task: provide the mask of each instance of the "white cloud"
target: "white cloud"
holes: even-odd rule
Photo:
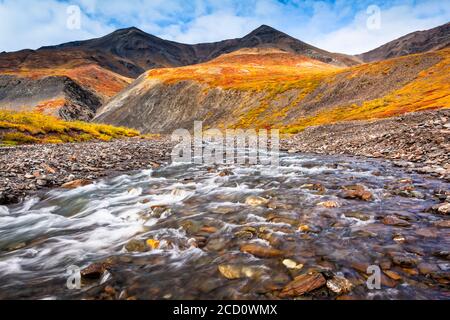
[[[304,41],[331,51],[349,53],[359,53],[369,50],[412,31],[434,27],[450,20],[450,7],[447,0],[426,0],[421,1],[401,0],[392,0],[388,6],[385,1],[377,0],[349,1],[345,0],[328,1],[294,0],[281,2],[276,0],[197,0],[193,1],[177,0],[136,0],[132,1],[110,0],[0,0],[0,51],[9,51],[27,48],[34,48],[76,40],[81,40],[104,35],[120,27],[137,26],[145,31],[170,40],[188,43],[208,42],[243,36],[261,24],[268,24]],[[370,3],[379,3],[382,8],[382,24],[380,30],[369,30],[366,26],[367,15],[365,9]],[[67,30],[66,25],[67,16],[66,9],[69,4],[78,4],[83,10],[81,30]]]
[[[83,14],[82,19],[83,27],[78,30],[71,30],[67,28],[67,20],[68,16],[67,9],[68,5],[54,0],[42,0],[37,4],[30,5],[30,1],[24,0],[5,0],[0,2],[0,51],[10,51],[28,48],[38,48],[42,46],[56,44],[72,40],[86,39],[110,32],[112,28],[90,18]]]
[[[367,23],[368,14],[364,11],[358,13],[350,24],[335,31],[326,34],[318,35],[314,41],[314,44],[326,50],[351,54],[356,54],[366,52],[409,33],[420,30],[426,30],[448,22],[450,18],[450,6],[444,1],[430,1],[426,4],[420,4],[414,7],[410,6],[401,5],[381,10],[381,20],[380,29],[371,29],[367,28]]]

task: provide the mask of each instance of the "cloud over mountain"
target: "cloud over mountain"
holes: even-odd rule
[[[322,1],[298,0],[283,1],[271,0],[251,0],[247,1],[227,0],[222,1],[212,0],[183,1],[179,0],[166,1],[158,0],[136,0],[131,3],[117,0],[72,0],[43,0],[39,1],[21,0],[0,0],[0,51],[10,51],[28,48],[34,49],[44,45],[52,45],[69,41],[87,39],[100,36],[119,28],[133,26],[166,39],[187,43],[211,42],[229,38],[241,37],[262,24],[267,24],[314,45],[330,51],[353,54],[367,51],[407,33],[421,29],[428,29],[450,21],[450,9],[445,1],[425,0],[412,2],[407,0],[385,1]],[[78,5],[81,9],[82,23],[80,30],[68,30],[66,24],[68,16],[66,8],[70,5]],[[369,30],[366,25],[368,5],[380,6],[382,17],[381,28],[377,30]]]

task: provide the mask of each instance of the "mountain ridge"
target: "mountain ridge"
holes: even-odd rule
[[[324,62],[339,65],[354,65],[360,63],[356,58],[342,54],[331,53],[315,47],[267,25],[263,25],[242,37],[214,42],[191,44],[187,44],[163,39],[133,27],[120,29],[102,37],[81,41],[70,42],[54,46],[48,46],[37,49],[43,51],[69,49],[95,50],[113,55],[131,62],[134,66],[130,70],[131,74],[121,74],[127,76],[137,76],[150,69],[165,67],[177,67],[195,64],[209,61],[223,54],[229,53],[243,48],[264,47],[270,47],[282,49],[291,52],[308,56]]]
[[[349,67],[337,67],[309,58],[282,51],[266,50],[257,47],[258,52],[253,53],[243,50],[219,57],[209,62],[185,67],[150,70],[108,103],[100,108],[94,121],[132,127],[146,133],[169,133],[178,128],[191,129],[194,121],[203,121],[205,127],[228,128],[279,128],[288,133],[296,133],[309,126],[352,120],[363,120],[388,117],[415,111],[450,107],[450,49],[401,57],[388,60]]]
[[[363,55],[359,58],[326,51],[308,44],[266,25],[263,25],[242,37],[215,42],[190,45],[166,40],[147,33],[135,27],[119,29],[103,37],[43,47],[37,50],[22,50],[17,52],[0,54],[0,80],[10,84],[26,82],[34,92],[45,92],[49,93],[42,101],[43,95],[29,96],[25,87],[18,85],[14,96],[3,93],[0,97],[0,109],[23,108],[54,114],[67,114],[67,106],[80,106],[84,110],[68,114],[83,115],[83,119],[93,116],[92,110],[105,110],[97,104],[90,105],[93,99],[82,101],[75,97],[87,97],[86,92],[92,93],[103,106],[119,93],[134,88],[128,85],[135,79],[152,70],[156,70],[179,69],[169,73],[164,73],[163,77],[169,76],[174,83],[186,80],[201,83],[204,77],[203,85],[233,88],[233,84],[248,89],[253,85],[264,91],[267,85],[269,91],[278,86],[276,82],[288,81],[283,85],[279,85],[280,90],[295,83],[304,85],[307,91],[312,89],[318,82],[317,75],[312,76],[311,82],[303,82],[305,77],[299,71],[306,70],[309,78],[311,69],[306,67],[301,59],[312,59],[308,63],[315,68],[318,74],[327,69],[323,64],[329,65],[331,69],[361,66]],[[379,55],[388,54],[401,56],[412,51],[432,51],[437,48],[446,47],[450,23],[436,28],[408,35],[372,51]],[[70,100],[62,99],[61,90],[53,90],[42,86],[56,83],[52,80],[41,81],[49,77],[68,77],[76,83],[79,90],[77,95],[62,95]],[[254,63],[261,64],[263,69],[260,73],[251,65],[239,66],[239,60],[230,65],[231,60],[242,59],[242,64],[246,64],[249,59],[248,50],[257,52],[250,59],[256,59]],[[12,97],[19,97],[21,92],[27,96],[27,105],[17,105],[22,100],[12,101]],[[366,85],[358,82],[358,75],[349,87],[359,90]],[[242,124],[249,122],[251,117],[260,113],[253,110]],[[417,45],[417,33],[421,40],[432,45]],[[193,77],[182,74],[186,69],[195,72]],[[341,95],[335,92],[337,100],[329,99],[328,103],[334,105]],[[364,74],[360,81],[374,81]],[[273,105],[270,109],[276,114],[282,113]],[[401,82],[401,76],[397,75],[391,81]],[[290,63],[297,60],[301,67],[297,68]],[[345,93],[348,97],[343,100],[350,101],[352,94]],[[387,87],[377,79],[381,89]],[[373,88],[372,92],[381,92],[378,88]],[[343,92],[348,89],[341,83]],[[392,82],[391,87],[396,88],[397,84]],[[254,78],[249,77],[245,72],[249,72]],[[276,65],[272,61],[278,61],[280,65]],[[291,75],[297,75],[296,81]],[[15,77],[13,81],[9,77]]]
[[[370,62],[379,61],[406,55],[439,50],[450,46],[450,22],[431,29],[418,31],[413,32],[389,42],[381,46],[367,52],[357,55],[356,56],[365,62]]]

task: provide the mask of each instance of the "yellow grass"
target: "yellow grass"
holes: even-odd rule
[[[132,129],[121,127],[116,127],[109,125],[89,123],[80,121],[65,121],[37,112],[26,112],[0,111],[0,144],[11,145],[37,143],[53,143],[76,142],[95,140],[108,141],[114,139],[139,136],[139,132]]]

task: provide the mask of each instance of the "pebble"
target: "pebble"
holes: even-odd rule
[[[445,215],[449,215],[450,213],[450,203],[442,203],[444,204],[440,204],[433,206],[432,210],[439,214]]]
[[[248,253],[260,258],[273,258],[282,256],[284,252],[277,249],[262,246],[254,244],[243,244],[245,245],[241,245],[240,250],[242,252]]]
[[[384,270],[386,271],[383,271],[388,277],[394,280],[396,280],[396,281],[401,279],[401,276],[397,273],[393,271],[389,270]]]
[[[339,202],[335,201],[324,201],[326,202],[321,202],[317,204],[317,206],[321,206],[327,208],[337,208],[341,207],[341,204]]]
[[[403,227],[410,227],[411,225],[412,224],[408,222],[395,216],[391,216],[393,215],[385,217],[382,221],[383,223],[383,224],[392,226]]]
[[[247,198],[246,199],[245,203],[250,206],[255,207],[262,206],[266,206],[269,202],[270,201],[266,199],[261,197],[255,196],[251,196]]]
[[[148,247],[145,241],[134,239],[132,239],[126,244],[125,249],[129,252],[144,252],[148,250]]]
[[[218,266],[218,269],[221,274],[226,278],[230,280],[244,278],[253,278],[258,277],[262,274],[262,269],[260,268],[249,266],[229,264],[223,264]]]
[[[321,273],[312,273],[310,274],[306,274],[300,275],[294,279],[294,280],[284,287],[279,296],[281,298],[289,298],[298,297],[315,290],[320,288],[326,285],[327,281]]]
[[[282,262],[284,266],[289,269],[299,270],[303,268],[304,266],[303,264],[299,264],[296,262],[290,259],[286,259]]]
[[[372,194],[365,186],[361,185],[354,185],[352,186],[348,186],[344,187],[342,192],[338,195],[341,197],[345,199],[356,199],[365,201],[369,201],[373,200],[373,196]]]
[[[347,279],[343,277],[339,276],[334,276],[333,278],[327,281],[327,287],[333,292],[340,295],[340,294],[344,294],[350,292],[352,289],[352,283]]]

